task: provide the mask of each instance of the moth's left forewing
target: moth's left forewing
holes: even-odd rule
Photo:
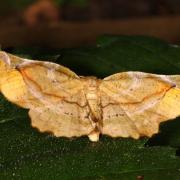
[[[85,100],[83,89],[84,87],[78,76],[70,70],[69,71],[63,67],[59,65],[53,63],[45,62],[34,61],[32,62],[26,63],[19,66],[18,67],[19,72],[22,74],[24,81],[33,95],[39,99],[40,98],[43,100],[48,101],[52,103],[54,102],[55,103],[59,101],[64,100],[80,103],[82,105],[86,103],[86,98]]]
[[[104,129],[105,129],[104,133],[113,136],[118,136],[118,132],[119,131],[115,131],[116,127],[119,126],[124,127],[124,122],[126,122],[127,126],[134,125],[134,127],[125,129],[129,129],[127,134],[132,138],[132,132],[135,128],[139,136],[145,135],[146,136],[152,136],[152,134],[157,133],[159,128],[159,123],[166,120],[172,119],[180,115],[179,100],[179,88],[175,85],[179,83],[179,76],[174,77],[175,81],[172,80],[171,76],[159,75],[137,72],[128,72],[126,73],[119,73],[106,78],[100,86],[100,91],[102,95],[102,104],[104,117],[103,119]],[[119,108],[121,113],[121,117],[118,113],[119,112],[114,110]],[[114,131],[110,130],[114,125]],[[109,127],[109,122],[111,122],[111,127]],[[121,138],[122,133],[119,134]]]
[[[67,137],[71,137],[75,136],[78,137],[84,135],[89,135],[91,131],[95,128],[92,121],[89,119],[89,115],[90,111],[88,106],[84,91],[84,84],[77,75],[68,69],[64,67],[54,63],[46,62],[33,61],[31,62],[25,63],[18,66],[18,70],[21,74],[24,80],[24,81],[32,95],[39,100],[42,104],[42,106],[37,108],[31,108],[29,112],[31,119],[32,126],[38,128],[42,132],[46,131],[51,133],[58,137],[64,136]]]

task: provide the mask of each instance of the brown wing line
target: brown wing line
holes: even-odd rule
[[[122,105],[133,105],[140,104],[146,101],[148,101],[148,98],[150,98],[154,95],[149,95],[149,96],[144,98],[142,101],[129,103],[120,103],[122,102],[108,103],[108,104],[103,106],[101,100],[100,102],[100,106],[103,108],[107,107],[111,105],[119,105],[121,109],[128,117],[130,120],[130,118],[123,108],[122,109]],[[174,88],[174,86],[171,87],[165,91],[165,92],[161,97],[157,99],[155,104],[159,103],[166,95],[170,90]],[[162,91],[158,93],[153,94],[155,95],[158,95],[162,93]],[[165,117],[164,115],[160,114],[158,115]],[[110,97],[107,93],[106,95]]]
[[[127,112],[126,114],[127,108],[127,106],[125,109],[125,105],[123,108],[123,105],[117,103],[117,104],[124,113],[128,119],[129,120],[133,123],[136,128],[137,132],[139,135],[140,136],[146,136],[151,137],[153,134],[158,133],[159,129],[159,124],[164,121],[171,120],[180,115],[180,111],[175,110],[175,112],[174,113],[169,115],[164,113],[166,108],[164,105],[160,104],[168,95],[170,92],[170,97],[173,98],[173,96],[171,96],[171,90],[175,90],[177,88],[170,88],[170,89],[166,91],[162,97],[157,100],[155,104],[150,108],[148,108],[142,113],[142,117],[141,118],[141,113],[139,113],[135,115],[129,116]],[[133,137],[130,133],[133,131],[129,131],[129,137],[132,137],[136,139],[139,136],[135,137],[133,134]],[[171,112],[173,108],[175,106],[171,103],[169,108],[171,108],[171,110],[170,110]],[[163,112],[159,111],[159,108],[159,107],[164,109],[164,111]],[[109,134],[107,135],[113,136],[117,133],[111,133],[113,134]],[[105,106],[107,107],[111,105],[115,105],[112,103]],[[177,103],[179,98],[177,96]],[[147,123],[147,124],[145,123],[146,121]],[[117,134],[116,137],[118,137]],[[179,103],[178,106],[179,108]],[[157,110],[158,108],[158,111],[155,110]],[[173,107],[172,106],[173,105]]]
[[[43,91],[40,85],[27,75],[27,73],[22,69],[17,68],[17,69],[22,75],[24,80],[25,78],[23,77],[25,77],[30,81],[36,86],[36,89],[37,87],[39,91],[44,94],[48,96],[52,96],[56,98],[63,99],[63,97],[49,93],[47,93],[43,92]]]
[[[68,101],[65,97],[61,96],[51,93],[44,92],[40,85],[29,76],[28,75],[23,69],[24,68],[18,68],[17,66],[17,70],[21,73],[23,78],[25,81],[26,83],[26,79],[32,83],[40,92],[46,96],[57,98],[62,101],[72,104],[76,104],[81,107],[83,108],[84,107],[88,106],[88,105],[87,101],[84,105],[82,105],[75,101]],[[38,63],[33,63],[33,64],[42,66],[43,68],[44,66],[42,64]],[[77,93],[70,96],[68,97],[71,98],[73,96],[77,95],[80,92],[77,92]],[[32,63],[31,65],[25,66],[28,67],[33,67]],[[72,90],[74,88],[69,88],[68,86],[68,90]],[[63,91],[68,94],[68,91],[67,93],[64,89]],[[63,83],[63,82],[64,81],[60,82]],[[74,77],[73,79],[75,79]]]
[[[34,81],[32,80],[34,79],[30,78],[24,70],[26,68],[32,68],[34,66],[39,66],[44,67],[44,66],[49,69],[51,68],[46,64],[44,63],[45,64],[41,64],[44,62],[40,63],[42,62],[39,62],[35,63],[27,64],[25,68],[23,67],[20,68],[18,65],[16,68],[17,70],[31,81],[35,84],[36,84],[36,87],[37,85],[39,89],[42,93],[43,91],[40,85]],[[59,72],[58,69],[55,69],[55,71],[57,71],[59,73],[63,74],[67,76],[69,76],[69,78],[71,78],[73,77],[70,77],[68,73],[63,72]],[[73,78],[74,79],[78,79],[80,78],[74,77]],[[66,81],[64,81],[59,82],[62,83]],[[59,96],[58,96],[56,97],[63,98]],[[71,90],[72,89],[74,89],[72,88],[70,89],[70,88],[67,89],[69,89]],[[47,95],[49,94],[47,93],[46,93]],[[49,95],[51,95],[50,93]]]
[[[136,105],[134,104],[140,104],[144,102],[150,100],[148,99],[154,96],[159,95],[163,93],[164,91],[164,94],[162,95],[162,99],[168,91],[173,88],[175,87],[173,86],[171,87],[170,87],[167,89],[160,91],[156,93],[151,94],[145,97],[141,100],[136,102],[125,102],[127,103],[121,102],[110,103],[108,104],[103,106],[101,102],[101,107],[103,108],[108,106],[111,105],[134,105],[132,104]],[[112,97],[107,94],[106,95],[110,98]],[[113,101],[115,101],[114,98]]]
[[[114,75],[110,76],[106,78],[102,81],[102,87],[100,84],[100,90],[101,90],[112,98],[116,101],[118,97],[118,101],[125,104],[137,104],[142,102],[148,99],[152,96],[157,96],[165,93],[170,89],[174,87],[177,87],[177,80],[180,76],[173,76],[159,75],[146,73],[136,72],[129,72],[125,73],[118,73]]]
[[[85,105],[82,105],[76,102],[66,100],[64,97],[56,95],[49,93],[47,93],[43,92],[43,91],[40,85],[33,80],[22,70],[20,71],[23,75],[24,76],[29,80],[37,87],[38,87],[39,91],[43,93],[44,95],[54,97],[59,99],[63,101],[71,104],[75,104],[83,108],[89,105],[88,104],[87,102]]]

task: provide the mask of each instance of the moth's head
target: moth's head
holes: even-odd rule
[[[82,82],[85,86],[85,87],[89,89],[89,88],[93,88],[94,89],[95,88],[96,90],[96,88],[102,80],[97,78],[98,77],[91,76],[87,76],[85,77],[81,76],[80,78]]]

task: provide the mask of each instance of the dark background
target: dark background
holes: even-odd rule
[[[157,37],[172,43],[179,43],[180,39],[180,1],[176,0],[25,0],[7,0],[0,3],[0,43],[3,48],[14,46],[31,46],[52,47],[61,48],[93,45],[98,36],[105,34],[132,35],[144,35]]]

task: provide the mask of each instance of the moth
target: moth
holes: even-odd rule
[[[173,119],[180,115],[180,75],[161,75],[139,72],[125,72],[114,74],[103,79],[99,79],[95,77],[87,77],[79,76],[67,68],[51,62],[38,61],[25,59],[0,51],[0,92],[10,101],[21,107],[29,109],[29,114],[32,126],[37,128],[41,132],[50,132],[57,137],[78,137],[87,135],[91,141],[98,141],[100,133],[106,135],[113,137],[130,137],[137,139],[142,136],[146,136],[150,137],[159,131],[159,126],[161,122]]]

